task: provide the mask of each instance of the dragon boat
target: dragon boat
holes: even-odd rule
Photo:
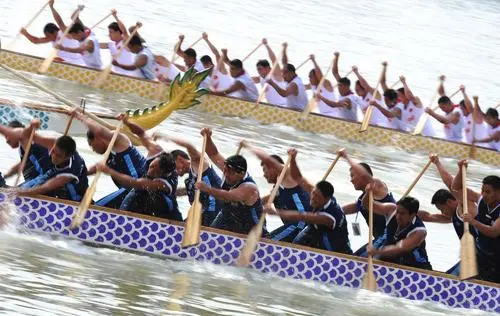
[[[471,150],[471,145],[464,143],[453,142],[438,138],[417,136],[404,132],[371,125],[367,132],[359,133],[360,123],[326,116],[315,113],[310,114],[306,119],[301,120],[301,112],[269,104],[261,103],[257,108],[254,103],[235,98],[218,96],[207,94],[200,99],[200,108],[205,111],[211,112],[221,115],[234,116],[253,119],[263,124],[270,124],[279,123],[310,132],[330,134],[347,141],[371,144],[377,146],[392,146],[408,152],[419,152],[423,153],[434,152],[443,157],[458,158],[468,157]],[[167,96],[158,96],[160,82],[135,78],[116,74],[112,74],[101,88],[106,90],[137,95],[150,99],[162,99]],[[98,70],[58,62],[54,62],[46,75],[79,83],[85,85],[91,85],[97,78],[99,74]],[[43,59],[42,58],[6,50],[0,50],[0,63],[21,71],[36,73]],[[64,130],[64,126],[58,126],[57,117],[64,114],[64,109],[29,103],[26,108],[32,110],[35,117],[42,116],[44,120],[48,119],[46,126],[58,131]],[[475,159],[486,164],[495,165],[500,165],[500,153],[492,149],[477,147]],[[135,114],[142,116],[144,122],[152,120],[162,120],[166,117],[152,118],[157,114],[153,111],[142,111]],[[9,112],[10,102],[1,102],[0,107],[0,120],[3,116],[2,112]],[[50,124],[52,118],[57,121]],[[5,125],[5,120],[0,122]]]
[[[181,246],[184,230],[184,223],[166,220],[118,210],[92,206],[89,210],[80,228],[69,229],[72,219],[78,208],[77,203],[46,197],[35,197],[21,196],[12,198],[0,191],[0,207],[15,209],[18,229],[22,231],[72,238],[93,245],[112,248],[165,258],[202,261],[224,265],[234,265],[245,242],[246,236],[202,226],[200,245],[184,249]],[[378,291],[393,296],[412,300],[437,302],[454,308],[469,308],[500,313],[500,285],[477,280],[461,281],[455,277],[439,272],[422,270],[375,261],[374,268]],[[266,274],[282,277],[317,281],[325,284],[353,288],[361,288],[367,265],[366,261],[362,258],[285,243],[262,239],[258,245],[249,267]]]

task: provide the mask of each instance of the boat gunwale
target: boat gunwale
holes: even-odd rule
[[[492,282],[476,279],[462,280],[458,277],[441,271],[429,270],[400,265],[375,259],[373,259],[375,265],[402,270],[406,270],[460,282],[468,282],[500,289],[500,284]],[[301,245],[273,240],[264,237],[258,242],[269,244],[321,254],[364,263],[367,263],[367,258],[330,251]],[[181,222],[163,218],[116,209],[94,205],[90,205],[89,210],[95,210],[120,215],[168,224],[185,227],[185,222]],[[40,195],[20,194],[17,197],[24,197],[78,207],[80,203],[73,201]],[[201,230],[210,233],[215,233],[227,236],[242,238],[246,240],[248,234],[242,234],[220,229],[205,226],[201,226]],[[6,194],[9,191],[0,188],[0,193]]]

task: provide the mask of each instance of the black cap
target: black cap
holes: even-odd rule
[[[247,164],[246,160],[243,156],[239,155],[235,155],[228,157],[225,161],[225,165],[229,168],[234,170],[238,172],[246,172],[247,170]]]

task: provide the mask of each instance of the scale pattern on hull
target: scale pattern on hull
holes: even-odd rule
[[[60,202],[48,201],[35,198],[22,197],[13,200],[20,216],[20,225],[28,230],[33,231],[64,235],[87,242],[181,259],[208,261],[217,264],[233,265],[244,243],[244,238],[211,231],[202,231],[200,246],[185,249],[180,248],[184,228],[178,225],[147,219],[135,217],[131,214],[114,213],[92,209],[88,212],[82,227],[71,230],[67,228],[77,207]],[[500,288],[469,282],[462,282],[451,278],[385,266],[375,265],[375,272],[379,291],[395,296],[415,300],[435,301],[453,307],[474,308],[490,311],[500,312]],[[276,244],[260,242],[250,267],[265,273],[299,279],[315,280],[323,283],[360,288],[366,267],[364,262],[338,256]],[[0,193],[0,202],[4,202],[5,196]]]

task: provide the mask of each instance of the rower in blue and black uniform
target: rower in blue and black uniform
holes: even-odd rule
[[[44,174],[53,167],[48,149],[35,143],[34,142],[31,146],[30,152],[23,171],[24,180],[27,181],[31,180],[39,176]],[[9,123],[8,126],[0,126],[0,133],[4,135],[7,143],[13,148],[19,148],[20,161],[24,158],[24,147],[26,147],[28,140],[24,142],[21,141],[21,137],[24,127],[19,121],[15,120]],[[7,178],[17,174],[21,164],[18,162],[5,173],[4,177]]]
[[[301,213],[311,211],[310,202],[310,193],[308,192],[293,179],[289,171],[287,171],[279,188],[276,196],[273,202],[276,209],[283,210],[292,210]],[[263,174],[268,183],[275,184],[284,164],[283,160],[278,155],[268,155],[263,151],[250,145],[244,141],[240,144],[255,154],[261,161],[261,165],[263,170]],[[292,242],[299,232],[303,230],[307,224],[303,221],[298,222],[292,221],[288,221],[282,217],[283,225],[268,234],[267,238],[279,241]],[[263,197],[263,202],[267,203],[269,196]]]
[[[20,185],[17,191],[34,195],[38,194],[75,201],[81,201],[88,187],[87,169],[85,163],[76,150],[76,143],[70,136],[62,136],[57,138],[41,136],[35,133],[34,142],[46,148],[51,148],[50,155],[53,167],[41,175]],[[33,121],[29,128],[25,129],[22,136],[24,141],[28,141],[32,129],[39,126],[39,121]]]
[[[350,173],[351,181],[355,189],[363,192],[355,203],[347,204],[342,207],[346,215],[352,214],[356,214],[356,220],[360,212],[368,225],[369,214],[368,209],[364,207],[362,202],[365,195],[365,189],[368,184],[373,183],[375,184],[374,195],[374,200],[383,203],[394,203],[396,202],[392,194],[385,183],[379,179],[373,177],[373,173],[370,166],[365,163],[356,163],[350,158],[345,150],[338,151],[342,157],[346,159],[350,166]],[[387,237],[386,232],[386,223],[391,213],[380,213],[374,212],[373,223],[373,229],[374,245],[377,246],[383,245]],[[355,255],[367,257],[366,244],[354,253]],[[353,224],[357,226],[357,222]]]
[[[320,181],[314,186],[302,176],[296,162],[296,157],[297,151],[294,149],[290,149],[289,154],[291,158],[290,169],[290,173],[293,178],[306,192],[310,193],[310,200],[309,204],[311,208],[311,212],[300,212],[296,210],[278,210],[272,205],[268,203],[265,207],[267,212],[279,215],[284,221],[298,223],[303,222],[307,225],[296,235],[292,242],[298,244],[321,249],[348,254],[352,254],[348,234],[346,217],[335,199],[333,186],[328,181]]]
[[[392,236],[388,235],[383,247],[377,248],[368,246],[367,250],[369,254],[378,257],[382,260],[394,263],[422,269],[432,270],[432,266],[429,262],[425,246],[425,240],[427,233],[425,226],[417,215],[419,208],[419,202],[417,199],[407,196],[396,202],[396,204],[374,202],[374,209],[390,209],[395,212],[397,227]],[[371,185],[366,190],[371,190]]]
[[[198,182],[194,185],[197,189],[210,195],[217,199],[221,209],[211,226],[217,228],[239,233],[246,234],[257,224],[263,211],[263,207],[258,188],[254,181],[247,172],[247,163],[244,157],[237,155],[230,156],[226,159],[219,153],[211,137],[211,129],[204,129],[200,132],[207,137],[207,141],[206,152],[214,164],[222,171],[223,169],[224,179],[220,189],[214,188],[209,186],[203,182]],[[264,224],[263,231],[263,236],[267,235],[267,231]]]
[[[179,211],[175,193],[177,188],[178,177],[175,171],[175,162],[173,156],[169,153],[163,153],[153,159],[145,176],[140,178],[134,178],[128,175],[120,173],[106,165],[102,164],[97,164],[97,169],[109,175],[117,182],[121,185],[131,189],[123,201],[120,209],[139,213],[178,221],[182,221],[182,216]]]
[[[482,182],[481,194],[468,189],[467,199],[473,203],[477,203],[477,215],[469,213],[463,215],[464,222],[468,222],[477,230],[476,245],[476,253],[478,270],[480,279],[491,282],[500,283],[500,181],[500,177],[495,175],[491,175],[484,178]],[[462,186],[462,165],[467,165],[467,161],[463,160],[459,162],[459,170],[453,182],[452,187],[453,190],[461,190]],[[467,209],[471,209],[470,203]]]
[[[107,162],[108,166],[120,173],[125,174],[134,178],[141,178],[146,173],[146,159],[131,142],[129,138],[124,134],[120,133],[117,138]],[[113,132],[93,121],[77,110],[72,112],[76,118],[83,122],[88,127],[87,136],[88,142],[93,151],[99,154],[104,154],[113,136]],[[124,187],[116,181],[114,181],[115,185],[120,189],[95,202],[96,205],[112,208],[119,208],[123,200],[128,192],[128,188]],[[96,173],[96,166],[89,167],[89,175]]]

